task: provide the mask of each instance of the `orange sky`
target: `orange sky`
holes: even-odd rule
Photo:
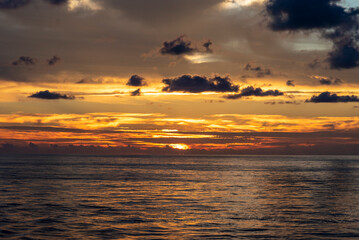
[[[133,2],[118,0],[64,0],[62,4],[53,4],[47,1],[35,1],[14,5],[0,4],[0,22],[2,53],[0,59],[0,153],[143,154],[359,154],[359,84],[358,80],[359,48],[356,39],[357,33],[350,28],[344,33],[340,31],[343,23],[323,19],[317,24],[314,19],[297,18],[302,22],[290,23],[276,17],[270,6],[278,1],[182,0],[180,5],[177,1],[158,0]],[[340,1],[326,7],[338,7],[351,24],[359,23],[357,14],[349,15],[350,7],[359,8],[358,4],[352,1]],[[282,9],[288,16],[287,20],[296,19],[298,13]],[[332,30],[338,30],[337,38],[329,37]],[[348,46],[352,53],[341,51]],[[334,26],[320,25],[326,21]]]

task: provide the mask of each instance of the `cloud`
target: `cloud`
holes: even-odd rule
[[[209,39],[208,41],[202,44],[202,45],[206,50],[207,53],[211,53],[214,51],[209,47],[213,44]]]
[[[337,78],[328,77],[320,76],[312,76],[312,78],[317,79],[320,85],[340,85],[344,82],[341,79]]]
[[[255,96],[259,97],[272,96],[280,96],[284,95],[284,93],[278,90],[270,90],[264,91],[260,88],[254,88],[253,86],[249,86],[240,90],[242,91],[238,94],[229,95],[225,96],[225,98],[230,99],[238,99],[244,97]]]
[[[75,83],[80,84],[101,84],[103,83],[103,79],[100,78],[95,80],[91,78],[84,78],[79,81]]]
[[[325,78],[321,79],[320,78],[319,83],[322,85],[331,85],[332,83],[333,82],[329,79],[323,79]]]
[[[175,40],[163,42],[160,52],[163,55],[172,55],[176,56],[185,55],[191,55],[195,53],[212,53],[213,51],[210,47],[213,43],[209,40],[203,43],[202,46],[204,50],[199,49],[196,47],[192,46],[192,42],[188,38],[187,40],[185,35],[182,35],[175,39]]]
[[[35,60],[33,58],[26,56],[22,56],[17,60],[12,62],[12,65],[16,66],[24,64],[22,65],[35,65]]]
[[[144,81],[144,78],[139,76],[140,75],[132,75],[126,84],[126,85],[131,86],[144,86],[148,84]]]
[[[0,9],[16,9],[25,6],[31,2],[31,0],[0,0]],[[58,5],[63,4],[68,2],[68,0],[43,0],[51,4]]]
[[[249,71],[251,71],[256,72],[256,76],[260,78],[261,77],[267,76],[272,74],[270,69],[266,68],[267,69],[263,69],[263,68],[259,66],[255,67],[252,67],[251,64],[248,63],[244,68],[244,70]]]
[[[310,144],[333,144],[324,149],[324,153],[331,149],[337,150],[333,146],[339,142],[343,145],[350,144],[358,139],[359,135],[358,127],[359,117],[291,117],[279,115],[220,114],[203,116],[196,118],[187,118],[183,116],[174,117],[162,114],[120,113],[113,113],[104,112],[100,113],[74,114],[27,114],[21,113],[0,115],[0,130],[5,130],[0,138],[0,145],[5,144],[5,148],[12,149],[16,146],[22,145],[29,149],[30,142],[34,143],[40,148],[52,144],[58,147],[65,146],[78,147],[78,153],[87,153],[96,147],[107,146],[103,149],[113,149],[117,146],[129,146],[141,148],[131,148],[128,153],[140,153],[136,150],[146,149],[156,146],[163,146],[176,143],[187,144],[193,149],[206,149],[216,155],[215,149],[220,148],[227,152],[233,146],[243,144],[244,148],[253,149],[265,147],[283,147],[287,154],[292,153],[289,147],[296,148],[303,144],[306,148]],[[57,153],[55,149],[50,148],[49,153]],[[14,153],[18,152],[27,153],[18,148]],[[117,149],[112,154],[123,153]],[[359,149],[357,143],[355,148],[357,154]],[[73,153],[67,149],[63,153]],[[4,153],[4,149],[0,149],[0,153]],[[89,146],[88,150],[83,146]],[[299,154],[303,148],[299,148]],[[217,145],[213,148],[213,144]]]
[[[51,92],[47,90],[43,91],[40,91],[36,93],[29,96],[31,98],[36,98],[50,100],[63,99],[72,100],[76,98],[74,96],[70,96],[65,94],[55,93],[57,92]]]
[[[213,78],[208,78],[200,76],[183,75],[177,78],[169,79],[163,79],[162,82],[168,86],[163,87],[162,90],[164,92],[189,92],[193,93],[208,92],[237,92],[239,88],[238,85],[233,85],[229,77],[224,77],[224,78],[217,76]]]
[[[68,2],[68,0],[45,0],[45,1],[55,5],[58,5],[63,4]]]
[[[140,96],[141,94],[141,90],[139,87],[138,89],[132,92],[131,91],[131,96]]]
[[[319,83],[322,85],[338,85],[342,84],[342,80],[341,80],[337,78],[333,80],[331,79],[327,79],[323,78],[319,80]]]
[[[341,69],[343,68],[348,69],[353,68],[359,66],[359,48],[357,43],[352,39],[348,39],[346,40],[341,40],[337,42],[335,42],[333,51],[329,53],[329,56],[327,60],[329,62],[331,70],[332,69]],[[359,34],[358,36],[355,37],[359,37]]]
[[[61,59],[60,57],[54,56],[52,58],[47,60],[48,65],[52,66],[58,63]]]
[[[288,80],[286,83],[287,86],[293,86],[294,87],[295,86],[294,81],[295,80]]]
[[[191,41],[184,39],[184,34],[176,39],[171,41],[166,41],[164,42],[162,47],[160,50],[161,54],[166,55],[164,54],[175,55],[191,54],[197,50],[191,46]]]
[[[269,0],[266,4],[266,9],[271,19],[269,25],[274,31],[293,30],[308,30],[337,27],[352,21],[353,11],[346,11],[344,7],[337,5],[338,0],[315,0],[317,1],[309,0]]]
[[[358,97],[353,95],[351,97],[350,95],[344,96],[338,96],[338,95],[334,93],[332,94],[329,92],[323,92],[317,96],[313,95],[311,98],[311,99],[306,100],[306,102],[319,103],[329,103],[348,102],[359,102],[359,98]]]
[[[0,0],[0,9],[15,9],[26,5],[31,2],[30,1],[30,0]]]
[[[320,31],[322,37],[333,41],[333,49],[328,55],[326,60],[329,64],[331,69],[347,69],[359,66],[359,49],[357,41],[359,35],[357,30],[359,26],[358,20],[359,8],[351,8],[347,9],[339,5],[340,0],[320,0],[316,1],[308,0],[269,0],[266,4],[266,10],[270,18],[269,27],[275,31],[286,31],[315,30]],[[314,62],[312,66],[316,67],[318,63]]]

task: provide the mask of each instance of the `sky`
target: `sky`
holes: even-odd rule
[[[0,0],[0,154],[20,153],[55,154],[305,154],[359,154],[359,1],[352,0],[160,0]]]

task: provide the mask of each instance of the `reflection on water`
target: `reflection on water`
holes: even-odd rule
[[[42,156],[40,157],[0,157],[0,238],[11,239],[202,239],[359,239],[359,156],[296,156],[204,157],[77,157]]]

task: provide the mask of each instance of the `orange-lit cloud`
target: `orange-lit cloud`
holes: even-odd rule
[[[312,118],[288,117],[277,115],[254,115],[220,114],[210,115],[199,118],[169,118],[163,114],[103,113],[85,114],[0,114],[0,123],[1,143],[18,143],[27,144],[31,142],[38,144],[75,145],[94,146],[107,147],[105,146],[120,147],[131,146],[143,149],[155,147],[160,148],[170,147],[181,150],[193,149],[210,151],[215,150],[268,149],[273,149],[285,146],[297,147],[312,146],[323,144],[334,144],[338,142],[349,144],[359,144],[359,117],[322,117]]]

